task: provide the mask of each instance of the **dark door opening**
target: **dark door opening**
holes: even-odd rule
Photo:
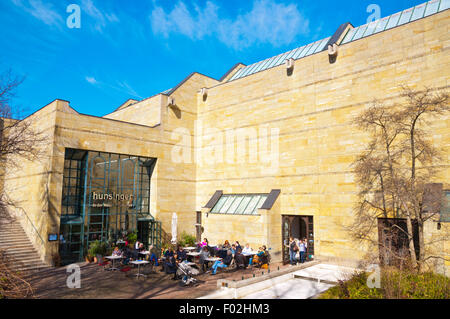
[[[289,241],[289,237],[300,239],[306,238],[308,243],[307,248],[307,252],[306,256],[307,260],[314,260],[314,235],[313,216],[307,216],[283,215],[282,218],[282,255],[283,263],[285,264],[289,263],[289,250],[288,245]]]
[[[378,218],[379,256],[382,265],[399,266],[409,261],[410,256],[408,239],[406,219],[382,218]],[[413,231],[413,238],[416,256],[418,257],[420,252],[419,246],[418,229],[417,219],[412,221]]]
[[[137,226],[137,237],[144,245],[144,247],[148,247],[149,246],[150,230],[150,222],[148,221],[138,221]]]

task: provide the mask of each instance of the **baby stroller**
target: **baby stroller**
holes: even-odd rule
[[[176,273],[177,277],[181,277],[183,285],[185,286],[194,285],[198,283],[197,279],[192,276],[196,276],[199,274],[199,270],[194,268],[183,262],[177,264],[177,268],[178,268]]]

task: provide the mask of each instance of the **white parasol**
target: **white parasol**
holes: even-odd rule
[[[172,244],[176,244],[177,242],[177,214],[175,213],[173,213],[172,218],[172,238],[171,240]]]

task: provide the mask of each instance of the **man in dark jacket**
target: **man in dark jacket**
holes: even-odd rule
[[[241,249],[237,248],[236,253],[234,258],[237,266],[239,268],[245,269],[247,266],[247,260],[243,254],[241,253]]]

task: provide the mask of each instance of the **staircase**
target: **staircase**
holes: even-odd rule
[[[4,221],[0,221],[0,250],[4,251],[6,256],[11,258],[12,262],[12,269],[24,273],[29,273],[52,268],[44,263],[41,259],[37,251],[36,251],[22,227],[19,221],[15,220],[6,222]]]

